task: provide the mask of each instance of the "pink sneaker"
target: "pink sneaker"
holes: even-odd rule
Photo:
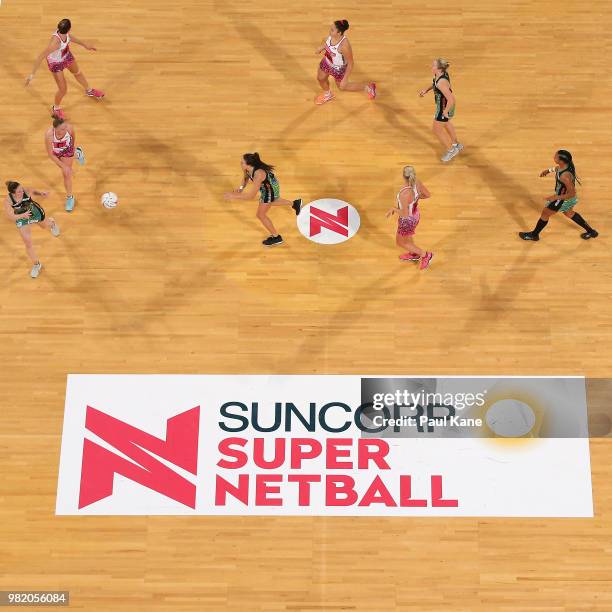
[[[420,269],[422,270],[428,267],[433,257],[433,253],[429,252],[426,252],[425,256],[421,258]]]
[[[52,106],[52,116],[57,118],[60,119],[65,120],[65,114],[63,110],[54,106]]]
[[[332,100],[333,100],[334,96],[332,92],[328,91],[329,92],[323,92],[316,97],[315,100],[315,104],[320,105],[321,105]]]
[[[408,252],[401,254],[399,257],[400,260],[405,261],[418,261],[420,260],[420,256],[414,253]]]
[[[93,88],[90,88],[90,89],[86,91],[86,95],[90,97],[95,97],[93,98],[99,99],[103,98],[105,94],[101,91]]]
[[[376,88],[376,83],[373,82],[368,85],[368,95],[369,99],[375,99],[377,95]]]

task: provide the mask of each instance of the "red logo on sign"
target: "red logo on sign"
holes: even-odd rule
[[[343,236],[348,237],[348,219],[349,211],[348,206],[338,209],[335,215],[310,205],[310,237],[314,236],[320,233],[323,227]]]
[[[84,439],[79,501],[79,509],[112,495],[115,474],[119,474],[143,486],[162,494],[191,508],[195,508],[196,488],[194,484],[156,459],[155,455],[197,476],[197,466],[200,410],[199,406],[170,418],[167,422],[166,439],[160,439],[87,405],[85,428],[125,455],[131,461],[88,439]]]

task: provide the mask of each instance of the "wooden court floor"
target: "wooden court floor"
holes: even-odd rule
[[[0,10],[2,180],[15,179],[53,192],[44,206],[63,229],[60,239],[34,232],[45,269],[34,282],[17,231],[5,217],[0,224],[0,400],[0,518],[2,522],[0,588],[70,589],[74,609],[105,610],[602,610],[612,610],[612,445],[608,439],[591,441],[596,518],[589,520],[250,518],[54,517],[54,509],[66,373],[580,374],[603,377],[612,375],[612,315],[610,123],[609,2],[452,2],[444,6],[423,1],[309,2],[257,0],[252,4],[200,1],[3,1]],[[286,197],[338,197],[358,207],[363,225],[354,239],[328,248],[304,240],[287,210],[272,213],[286,244],[263,251],[254,202],[224,202],[222,193],[238,185],[241,153],[254,150],[275,165]],[[87,99],[71,79],[65,107],[89,160],[76,176],[77,208],[65,214],[60,174],[46,157],[42,141],[55,88],[44,65],[27,91],[22,83],[59,19],[70,16],[75,34],[98,45],[96,54],[72,47],[91,84],[108,92],[104,103]],[[572,151],[583,183],[578,211],[601,232],[598,240],[581,241],[578,227],[563,218],[553,218],[538,244],[520,242],[516,232],[533,226],[552,183],[537,176],[560,147]],[[358,78],[377,80],[380,96],[373,104],[359,94],[341,93],[333,103],[315,108],[317,49],[333,19],[348,18]],[[412,163],[433,196],[423,204],[417,240],[436,254],[426,273],[397,261],[393,222],[386,219],[405,163]],[[416,96],[430,81],[430,61],[440,55],[449,58],[458,107],[455,124],[466,151],[445,167],[430,129],[434,101]],[[108,189],[120,194],[119,208],[107,212],[98,199]]]

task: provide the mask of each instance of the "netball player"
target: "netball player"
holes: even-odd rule
[[[60,229],[53,218],[46,219],[44,209],[32,199],[30,194],[46,197],[48,192],[23,187],[17,181],[6,181],[8,195],[5,199],[4,206],[6,215],[16,224],[25,245],[26,251],[33,265],[30,275],[33,279],[39,275],[42,265],[33,247],[30,225],[36,224],[45,229],[50,229],[52,235],[56,237],[60,234]]]
[[[338,20],[331,25],[328,38],[317,50],[316,54],[325,54],[319,65],[317,79],[323,91],[315,100],[316,104],[321,105],[332,100],[334,96],[330,89],[329,76],[333,77],[341,90],[348,91],[364,91],[370,99],[374,99],[377,95],[375,82],[366,84],[349,82],[349,78],[354,66],[354,62],[351,45],[348,39],[344,34],[349,28],[348,20]]]
[[[75,201],[72,188],[72,183],[73,173],[72,166],[75,156],[82,166],[85,162],[85,157],[83,151],[80,147],[75,147],[76,142],[74,128],[63,119],[57,117],[53,117],[53,126],[46,131],[45,136],[45,143],[48,156],[61,170],[66,191],[66,200],[65,207],[66,211],[70,212],[74,209]]]
[[[447,152],[442,156],[441,161],[448,162],[464,148],[458,141],[454,126],[451,121],[455,113],[456,100],[450,85],[450,79],[447,70],[450,65],[448,61],[442,58],[434,60],[432,66],[433,80],[432,85],[426,89],[419,92],[420,97],[424,96],[433,89],[435,98],[436,109],[433,124],[433,131],[436,136],[443,146],[448,148]]]
[[[548,203],[542,211],[541,216],[532,232],[519,232],[519,236],[524,240],[538,241],[540,233],[548,223],[549,218],[558,212],[562,213],[586,231],[581,234],[581,238],[586,240],[598,237],[598,232],[589,225],[578,212],[572,209],[578,202],[575,185],[576,181],[580,184],[573,161],[571,153],[566,150],[558,150],[554,157],[555,167],[546,169],[540,173],[540,178],[555,173],[555,194],[544,198]]]
[[[87,80],[79,68],[69,46],[72,42],[94,52],[96,48],[69,34],[71,27],[70,19],[63,19],[58,23],[57,30],[53,34],[47,47],[35,60],[31,73],[26,79],[26,86],[31,82],[42,60],[46,58],[48,67],[56,82],[58,89],[55,95],[55,102],[52,108],[52,114],[57,117],[64,118],[64,113],[60,105],[67,90],[67,83],[63,72],[66,68],[74,75],[76,79],[83,87],[87,96],[99,99],[104,97],[104,92],[90,87]]]
[[[405,166],[403,170],[404,185],[396,196],[396,207],[391,208],[386,215],[387,219],[396,213],[399,215],[396,239],[396,244],[405,252],[398,257],[403,261],[420,261],[420,270],[428,267],[433,257],[433,253],[420,249],[414,242],[415,231],[420,219],[420,212],[418,208],[418,199],[428,199],[431,194],[423,184],[418,180],[413,166]]]
[[[260,159],[259,154],[256,152],[244,154],[241,161],[241,167],[244,173],[242,185],[233,192],[224,194],[226,200],[250,200],[259,192],[259,204],[256,215],[259,220],[270,233],[269,237],[262,241],[263,245],[267,247],[278,245],[284,243],[282,238],[267,215],[272,205],[290,205],[298,216],[302,205],[302,198],[291,201],[280,198],[280,186],[274,172],[274,167],[265,163]],[[253,183],[249,189],[245,189],[249,182]]]

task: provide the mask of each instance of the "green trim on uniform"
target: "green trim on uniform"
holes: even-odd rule
[[[563,202],[560,208],[559,207],[559,212],[565,212],[569,210],[575,206],[578,202],[576,198],[571,198],[573,199],[563,201]]]
[[[569,172],[569,168],[564,168],[566,169],[560,171],[557,167],[556,172],[556,178],[555,193],[558,195],[563,195],[566,191],[565,185],[561,182],[560,178],[565,172]],[[565,212],[570,209],[578,203],[577,194],[574,197],[563,201],[562,206],[561,204],[560,212]],[[575,186],[575,177],[570,171],[570,175],[572,180]]]
[[[266,177],[260,186],[259,193],[260,191],[260,203],[270,204],[275,201],[280,197],[280,185],[273,171],[265,171],[266,173]],[[257,169],[254,169],[253,174],[248,177],[252,180],[254,180],[254,176]]]
[[[11,206],[15,214],[22,214],[26,212],[30,212],[31,216],[27,218],[17,219],[15,222],[17,227],[20,227],[41,222],[45,219],[45,213],[43,208],[36,202],[25,192],[25,191],[22,199],[18,202],[14,199],[13,195],[9,193],[9,197],[11,201]]]
[[[30,213],[31,211],[31,216],[27,218],[23,218],[16,220],[16,226],[20,227],[32,224],[38,223],[44,220],[45,216],[44,210],[40,206],[33,201],[29,208]]]
[[[436,110],[434,118],[436,121],[445,122],[449,120],[443,116],[444,106],[447,100],[443,93],[437,86],[438,82],[443,79],[447,80],[450,88],[450,76],[446,73],[444,73],[437,78],[433,78],[432,86],[434,94]],[[455,109],[456,105],[453,106],[448,113],[448,119],[452,118],[455,114]]]

